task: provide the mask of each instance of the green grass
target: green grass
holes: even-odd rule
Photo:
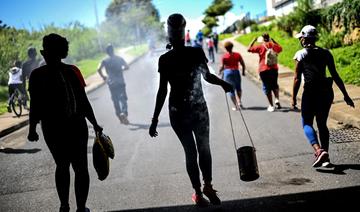
[[[2,114],[6,112],[7,112],[7,108],[5,107],[7,107],[8,95],[8,87],[6,86],[0,86],[0,114]]]
[[[75,65],[80,69],[82,74],[83,74],[84,78],[86,78],[95,73],[96,73],[97,69],[99,64],[105,56],[105,54],[102,54],[92,59],[88,59],[82,60],[76,63]]]
[[[125,53],[130,55],[133,56],[139,56],[143,54],[148,51],[148,45],[146,44],[140,44],[142,45],[133,46],[135,47],[131,48],[127,51]]]
[[[229,33],[227,34],[219,34],[219,39],[220,41],[225,39],[228,38],[233,37],[233,35]]]
[[[346,46],[329,50],[332,52],[337,70],[340,76],[346,84],[352,84],[360,86],[360,48],[360,42],[351,46]],[[270,31],[269,33],[272,38],[282,46],[283,50],[279,55],[279,63],[290,68],[294,71],[295,65],[293,57],[296,52],[302,48],[298,39],[288,36],[285,32],[279,31]],[[236,40],[246,46],[248,46],[255,36],[256,38],[264,33],[260,31],[261,32],[255,32],[240,36]]]

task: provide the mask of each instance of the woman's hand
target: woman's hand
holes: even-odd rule
[[[224,80],[224,85],[223,83],[222,87],[226,93],[228,92],[232,92],[234,90],[233,86],[229,83],[225,81]]]
[[[36,131],[34,130],[29,130],[29,132],[27,138],[30,142],[35,142],[39,140],[39,137]]]
[[[97,134],[101,134],[103,130],[103,128],[97,124],[94,124],[93,126],[94,130],[96,133]]]
[[[348,105],[354,108],[355,108],[354,102],[352,100],[349,96],[344,96],[344,100],[346,103]]]
[[[152,121],[151,125],[149,129],[149,134],[151,137],[155,137],[158,136],[158,132],[156,130],[158,122],[158,120],[156,119],[152,119]]]

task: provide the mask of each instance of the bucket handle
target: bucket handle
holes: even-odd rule
[[[225,96],[228,112],[229,118],[232,134],[235,150],[237,149],[236,144],[235,136],[234,133],[234,129],[233,127],[231,115],[229,107],[228,99],[226,94],[225,92]],[[249,131],[246,123],[242,113],[241,110],[241,108],[239,108],[239,111],[243,122],[247,132],[249,138],[253,148],[254,148],[254,151],[256,151],[252,138]]]

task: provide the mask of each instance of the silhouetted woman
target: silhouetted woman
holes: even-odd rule
[[[171,88],[169,102],[169,113],[171,125],[178,137],[185,151],[186,164],[186,168],[195,192],[192,196],[192,199],[196,205],[203,206],[208,205],[208,201],[203,197],[202,192],[206,195],[212,204],[220,204],[221,202],[211,184],[212,178],[212,165],[209,138],[209,118],[207,106],[203,94],[201,82],[201,74],[207,82],[222,86],[225,91],[228,92],[233,90],[232,86],[209,72],[205,55],[201,48],[188,47],[184,45],[184,30],[186,22],[181,14],[173,14],[167,19],[168,29],[168,36],[173,49],[162,55],[159,59],[159,65],[158,70],[160,74],[160,82],[151,126],[149,130],[150,137],[156,137],[158,134],[156,130],[159,115],[167,95],[167,87],[169,82]],[[204,184],[203,192],[201,189],[199,166],[202,173]],[[199,153],[199,165],[197,159]]]
[[[38,141],[38,135],[36,131],[36,126],[40,121],[45,141],[56,163],[55,180],[58,194],[61,204],[60,211],[69,211],[70,164],[72,165],[75,175],[75,191],[77,206],[77,211],[90,211],[86,208],[86,204],[89,188],[89,179],[87,155],[88,129],[85,117],[90,121],[96,132],[101,132],[102,128],[97,123],[91,106],[84,90],[85,83],[79,70],[75,66],[62,63],[61,59],[66,58],[68,51],[68,41],[59,35],[55,34],[50,34],[43,37],[43,49],[41,53],[48,64],[36,69],[31,73],[29,83],[29,91],[31,99],[30,104],[30,124],[28,137],[29,141]]]

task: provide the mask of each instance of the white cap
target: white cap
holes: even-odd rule
[[[317,36],[317,31],[315,27],[311,25],[307,25],[305,26],[304,26],[300,32],[301,33],[296,34],[295,37],[298,38],[303,37],[308,38],[312,37],[313,38]]]

